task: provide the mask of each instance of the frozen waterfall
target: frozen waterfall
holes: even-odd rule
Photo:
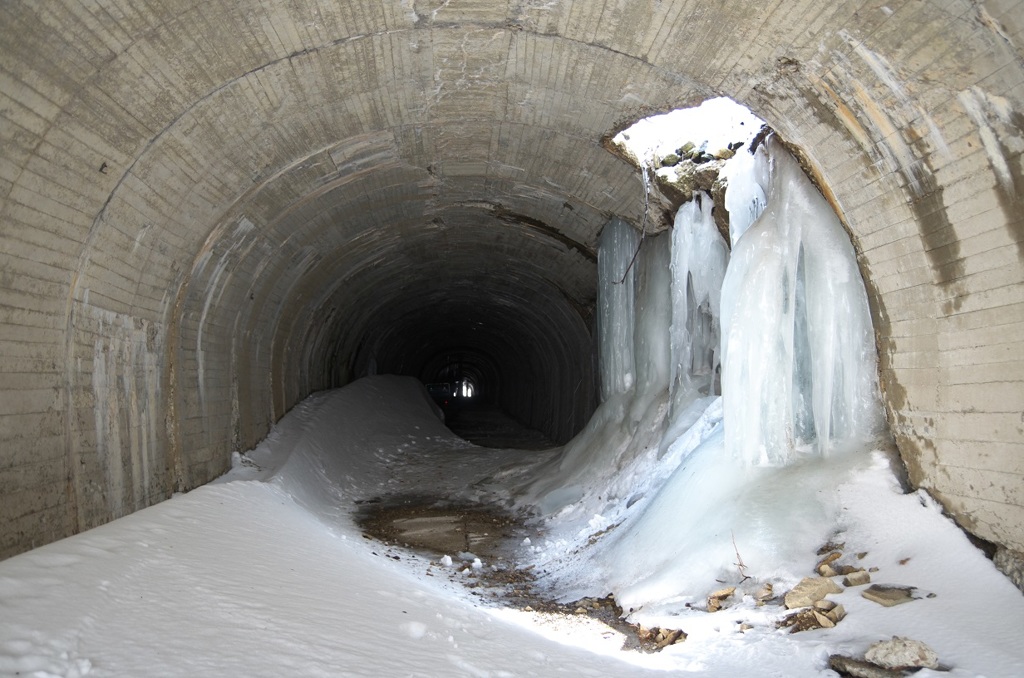
[[[764,577],[787,578],[780,566],[819,546],[835,526],[841,507],[821,491],[872,448],[882,427],[870,313],[854,250],[836,215],[781,144],[771,137],[752,155],[744,151],[726,166],[732,249],[714,225],[711,197],[701,194],[678,209],[671,232],[643,237],[622,221],[610,222],[600,240],[598,314],[602,403],[585,430],[523,484],[518,500],[545,513],[555,547],[540,559],[564,597],[613,589],[622,606],[673,609],[683,600],[696,599],[717,582],[742,579],[737,558]]]

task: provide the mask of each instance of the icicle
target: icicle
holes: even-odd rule
[[[674,413],[680,412],[698,396],[715,395],[720,343],[720,293],[728,259],[728,250],[714,223],[711,199],[698,195],[694,200],[681,206],[676,214],[672,235],[672,322],[671,339],[672,357],[670,381]]]
[[[768,185],[768,160],[764,145],[760,145],[754,155],[743,150],[727,163],[722,173],[727,182],[727,188],[725,198],[725,207],[729,213],[730,247],[735,248],[739,239],[764,211],[766,204],[766,192]]]
[[[633,326],[635,285],[635,273],[631,264],[639,242],[639,234],[626,223],[615,218],[605,228],[600,238],[598,257],[598,317],[599,357],[602,400],[606,400],[613,395],[628,391],[634,384]]]

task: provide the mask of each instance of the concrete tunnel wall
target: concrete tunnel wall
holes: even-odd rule
[[[1021,5],[1007,0],[864,3],[614,0],[608,2],[511,0],[188,1],[82,3],[67,1],[5,3],[0,35],[0,558],[91,527],[206,482],[228,468],[230,451],[252,447],[287,410],[312,391],[345,383],[371,369],[420,375],[458,340],[500,384],[502,404],[513,414],[563,441],[583,424],[594,403],[593,320],[596,237],[611,217],[641,224],[645,201],[636,169],[603,148],[601,139],[638,118],[724,94],[748,106],[796,146],[850,230],[872,298],[888,417],[913,482],[938,497],[968,531],[1015,551],[1024,551],[1024,203],[1024,60]]]

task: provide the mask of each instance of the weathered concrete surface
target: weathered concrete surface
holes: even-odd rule
[[[443,364],[461,336],[463,359],[511,413],[558,440],[580,428],[594,403],[591,328],[596,235],[613,215],[638,223],[644,210],[641,184],[632,168],[602,148],[602,137],[641,116],[723,93],[746,104],[800,148],[849,227],[871,291],[889,416],[913,481],[934,493],[972,533],[1024,552],[1024,167],[1024,16],[1015,2],[738,2],[411,0],[109,2],[6,3],[0,30],[0,558],[89,527],[203,482],[226,468],[230,450],[252,446],[290,406],[307,394],[376,369],[421,374]]]

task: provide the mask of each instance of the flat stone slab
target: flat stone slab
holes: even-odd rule
[[[877,603],[886,607],[891,607],[913,601],[922,597],[914,594],[917,590],[915,587],[880,584],[873,584],[861,592],[862,597]]]

